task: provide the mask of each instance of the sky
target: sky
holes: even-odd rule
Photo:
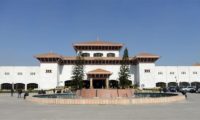
[[[73,43],[96,40],[98,36],[100,40],[122,43],[129,49],[129,56],[133,56],[141,52],[146,52],[162,56],[157,62],[156,65],[191,65],[195,63],[200,63],[200,0],[0,0],[0,66],[26,66],[39,65],[39,62],[33,56],[38,54],[52,52],[67,56],[74,56],[75,52],[72,46]],[[121,54],[124,53],[122,49]]]

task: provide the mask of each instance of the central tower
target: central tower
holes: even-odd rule
[[[119,56],[120,51],[123,46],[123,44],[110,42],[96,40],[96,41],[83,42],[79,43],[73,44],[73,46],[77,54],[80,52],[82,52],[83,57],[120,57],[120,54]]]

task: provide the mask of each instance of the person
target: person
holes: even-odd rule
[[[167,92],[167,88],[165,86],[163,89],[164,94],[165,93]]]
[[[18,99],[20,96],[20,90],[18,88],[17,92],[18,94]]]
[[[56,90],[54,89],[53,89],[53,90],[54,95]]]
[[[13,87],[12,89],[11,87],[11,95],[13,98],[14,91]]]
[[[29,97],[29,94],[27,90],[24,94],[24,101],[28,95]]]
[[[41,94],[46,94],[46,91],[42,89],[41,92]]]
[[[187,100],[187,92],[185,92],[185,97]]]
[[[61,90],[57,90],[57,93],[60,94],[61,92]]]
[[[161,93],[162,92],[162,88],[159,88],[159,92]]]
[[[18,98],[21,98],[22,90],[23,89],[19,89],[18,92]]]
[[[182,91],[182,93],[185,97],[187,100],[187,95],[186,91]]]

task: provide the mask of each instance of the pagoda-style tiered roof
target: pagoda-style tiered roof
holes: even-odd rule
[[[89,78],[96,78],[94,79],[101,78],[108,78],[112,73],[109,71],[102,69],[94,69],[96,70],[89,71],[87,74]]]
[[[135,57],[140,58],[159,58],[160,56],[154,54],[148,53],[143,53],[145,52],[141,53],[140,53],[135,56]]]
[[[51,53],[46,53],[33,56],[36,58],[41,62],[45,62],[48,63],[52,62],[52,63],[56,62],[60,62],[62,60],[62,56],[58,54],[50,52]]]
[[[200,63],[196,63],[194,64],[192,65],[194,66],[200,66]]]
[[[138,62],[144,62],[142,63],[149,62],[153,62],[157,61],[160,57],[160,56],[154,54],[148,53],[142,52],[144,53],[140,53],[138,54],[134,57],[137,61]]]
[[[62,56],[58,54],[50,52],[51,53],[47,53],[35,55],[36,58],[61,58]]]
[[[110,42],[106,41],[97,40],[93,41],[83,42],[73,44],[73,46],[76,51],[79,50],[120,50],[123,46],[123,44],[119,43]]]
[[[60,64],[75,64],[76,60],[76,56],[62,56],[58,54],[54,53],[48,53],[44,54],[40,54],[35,56],[40,62],[47,63],[51,63],[58,62]],[[123,59],[122,57],[85,57],[83,58],[84,64],[95,64],[100,65],[100,64],[104,65],[121,64]],[[149,53],[140,53],[133,57],[129,57],[128,64],[136,64],[140,62],[145,63],[152,63],[156,61],[160,58],[158,55],[154,55]]]
[[[113,74],[109,71],[102,69],[97,69],[90,71],[87,73],[88,75],[91,74],[106,74],[110,75]]]
[[[74,46],[123,46],[123,44],[111,42],[105,41],[95,40],[97,41],[94,41],[82,42],[74,44]]]

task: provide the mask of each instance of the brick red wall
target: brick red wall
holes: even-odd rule
[[[77,91],[77,95],[83,98],[92,98],[96,97],[101,98],[115,98],[120,97],[124,98],[123,97],[127,98],[128,97],[132,97],[134,92],[132,89],[84,89]]]

